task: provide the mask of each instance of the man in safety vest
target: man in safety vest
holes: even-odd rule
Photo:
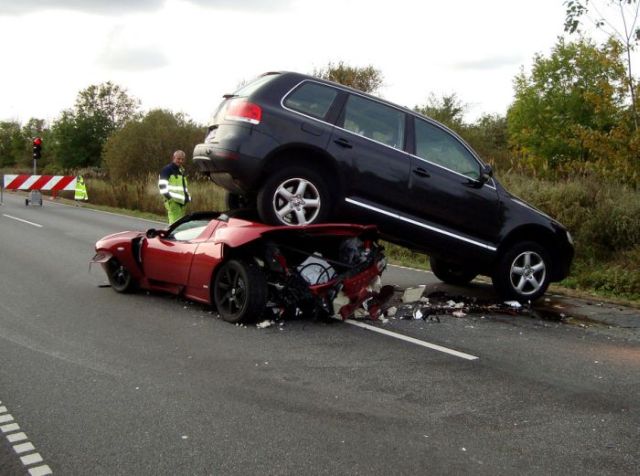
[[[88,195],[85,182],[82,176],[78,176],[76,181],[76,185],[74,193],[74,201],[88,201]]]
[[[167,211],[169,224],[175,222],[186,214],[186,206],[191,200],[187,186],[187,180],[184,174],[184,170],[183,166],[185,159],[185,152],[178,150],[173,153],[171,163],[164,167],[160,173],[159,178],[158,185],[160,193],[164,198],[164,204]]]

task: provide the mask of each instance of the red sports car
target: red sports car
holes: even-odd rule
[[[236,323],[281,315],[300,312],[348,317],[360,306],[366,307],[372,317],[377,317],[382,296],[389,293],[374,287],[386,264],[375,225],[325,224],[293,227],[283,226],[270,226],[215,212],[199,212],[184,217],[165,230],[150,229],[146,232],[127,231],[106,236],[97,242],[93,263],[101,263],[114,290],[123,293],[139,288],[181,295],[188,299],[214,305],[224,320]]]

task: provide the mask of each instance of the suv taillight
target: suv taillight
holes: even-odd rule
[[[242,98],[232,99],[227,106],[225,113],[225,120],[232,120],[246,122],[256,125],[260,123],[262,115],[262,111],[261,107]]]

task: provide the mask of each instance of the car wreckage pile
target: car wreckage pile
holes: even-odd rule
[[[304,237],[291,233],[272,238],[252,253],[254,260],[267,284],[266,311],[279,319],[301,315],[319,317],[335,316],[346,320],[359,309],[372,319],[378,318],[386,301],[394,292],[391,286],[382,287],[380,276],[387,265],[383,250],[376,240],[377,234],[373,228],[362,235],[352,237],[304,234]],[[236,309],[230,277],[219,275],[224,285],[216,287],[215,301],[219,314],[226,320],[233,322]],[[257,310],[252,320],[257,316]]]

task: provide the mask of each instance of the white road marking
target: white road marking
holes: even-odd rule
[[[43,466],[40,466],[29,469],[29,474],[32,476],[44,476],[53,474],[50,468],[46,465],[41,465]]]
[[[22,432],[18,432],[20,433],[16,433],[8,435],[7,434],[7,438],[10,443],[18,442],[26,440],[27,438],[26,434]]]
[[[25,452],[35,451],[35,449],[34,445],[30,442],[25,442],[27,443],[18,444],[13,446],[14,451],[18,454],[27,453]]]
[[[38,453],[33,453],[28,455],[27,455],[20,458],[23,464],[23,465],[28,466],[33,464],[42,462],[43,460],[42,456]]]
[[[392,267],[396,268],[409,270],[428,274],[433,274],[433,272],[429,270],[420,269],[416,268],[399,265],[391,264],[389,264],[388,267]]]
[[[1,432],[6,433],[18,430],[20,429],[19,425],[16,423],[12,423],[12,424],[1,426],[0,427],[0,431],[3,431]]]
[[[421,346],[461,358],[468,360],[478,360],[479,357],[451,349],[435,344],[420,340],[373,326],[364,323],[349,319],[343,321],[346,323],[392,337]]]
[[[33,226],[42,228],[44,226],[43,225],[32,222],[16,217],[7,214],[3,214],[3,216],[11,219],[25,223]]]
[[[33,443],[29,442],[27,436],[24,432],[16,432],[21,429],[17,423],[0,426],[0,431],[5,434],[9,443],[14,443],[13,448],[16,454],[19,455],[26,453],[30,453],[20,457],[21,462],[25,466],[31,466],[35,464],[43,462],[42,456],[37,452]],[[29,469],[30,476],[44,476],[54,474],[48,465],[39,465]],[[0,416],[0,422],[13,421],[13,416],[8,414],[5,406],[0,406],[0,413],[5,413]]]
[[[5,423],[10,422],[14,420],[13,416],[10,414],[2,414],[4,415],[0,415],[0,423]]]

